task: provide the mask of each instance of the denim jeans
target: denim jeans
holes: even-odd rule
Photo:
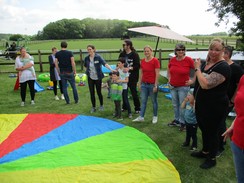
[[[60,75],[63,88],[63,92],[66,103],[68,104],[70,103],[69,94],[68,96],[67,86],[68,88],[67,82],[69,82],[71,86],[73,91],[73,95],[75,103],[77,103],[79,99],[77,89],[76,90],[75,77],[73,72],[71,73],[61,73]]]
[[[180,123],[185,124],[184,113],[183,114],[183,109],[181,109],[181,105],[184,99],[187,95],[188,92],[190,88],[191,87],[185,86],[181,87],[173,87],[170,91],[170,92],[172,96],[172,102],[174,110],[174,116],[175,120],[179,121]]]
[[[234,162],[235,166],[236,174],[238,182],[239,183],[244,183],[244,149],[239,148],[232,140],[231,143],[231,147],[233,154],[234,158]]]
[[[146,109],[148,97],[150,96],[152,102],[153,108],[153,116],[157,116],[158,111],[158,107],[157,96],[158,92],[153,93],[154,84],[148,84],[142,83],[141,86],[141,107],[140,116],[143,117],[144,117]]]
[[[128,110],[128,115],[131,114],[131,109],[128,97],[128,89],[123,89],[122,94],[123,101],[123,105],[126,106],[127,112]]]

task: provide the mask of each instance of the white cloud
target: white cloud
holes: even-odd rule
[[[155,22],[162,25],[167,25],[174,31],[183,35],[200,34],[208,34],[216,32],[228,31],[229,27],[226,30],[224,24],[220,27],[215,27],[214,23],[217,22],[217,17],[211,12],[205,12],[208,8],[208,0],[187,0],[183,1],[175,0],[164,1],[152,0],[104,0],[94,0],[90,1],[86,0],[55,0],[51,1],[43,0],[39,1],[29,0],[19,1],[21,0],[0,0],[0,33],[6,33],[35,34],[49,23],[65,18],[72,18],[83,19],[88,17],[106,19],[117,19],[135,21],[146,21]]]

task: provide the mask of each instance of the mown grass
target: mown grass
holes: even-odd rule
[[[202,161],[202,160],[195,159],[190,156],[190,150],[181,148],[181,145],[185,138],[185,133],[180,131],[175,127],[168,127],[167,123],[173,119],[173,110],[171,101],[165,98],[165,93],[159,92],[158,98],[159,108],[159,115],[158,113],[159,120],[157,124],[151,124],[152,112],[152,107],[149,99],[145,117],[145,122],[141,123],[134,123],[124,115],[124,120],[119,122],[135,128],[146,134],[158,145],[160,149],[171,161],[179,173],[183,183],[205,183],[209,182],[214,183],[231,183],[236,181],[232,156],[229,145],[229,142],[226,146],[226,150],[222,156],[217,161],[217,166],[209,170],[203,170],[198,167]],[[9,77],[9,74],[5,73],[0,75],[0,81],[1,85],[0,90],[0,105],[1,113],[11,114],[32,113],[70,113],[86,115],[91,115],[90,112],[91,105],[89,93],[87,86],[77,86],[80,99],[79,104],[74,104],[73,99],[70,105],[65,105],[65,101],[55,101],[54,98],[53,91],[47,90],[37,93],[35,100],[36,104],[33,106],[29,105],[30,99],[29,92],[27,91],[26,107],[20,107],[20,91],[15,91],[13,90],[16,79]],[[106,98],[107,94],[107,90],[103,89],[105,111],[101,112],[97,112],[92,115],[113,120],[112,115],[115,106],[111,100]],[[201,134],[198,130],[198,137],[199,141],[198,145],[201,149]],[[45,88],[48,86],[48,82],[38,82]],[[165,78],[160,77],[160,84],[165,83],[166,82]],[[71,90],[68,89],[71,99],[73,98]],[[134,113],[133,118],[138,117]],[[130,100],[130,104],[132,105],[132,100]],[[232,121],[229,119],[228,124]],[[104,80],[105,83],[106,78]]]

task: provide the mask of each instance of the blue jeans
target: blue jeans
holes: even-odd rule
[[[232,140],[231,143],[231,147],[233,154],[234,158],[234,162],[235,166],[236,174],[238,182],[239,183],[244,183],[244,149],[239,148]]]
[[[181,87],[173,87],[170,91],[170,92],[172,96],[172,102],[174,110],[174,116],[175,120],[179,121],[180,123],[185,124],[184,113],[183,109],[181,109],[181,105],[184,99],[187,95],[188,92],[190,88],[191,87],[185,86]]]
[[[76,90],[75,77],[73,72],[71,73],[61,73],[60,75],[63,88],[63,92],[66,103],[68,104],[70,103],[69,94],[68,96],[67,86],[68,88],[67,82],[69,82],[72,88],[73,92],[74,99],[75,103],[77,103],[79,99],[77,89]]]
[[[153,115],[156,116],[157,116],[158,110],[158,106],[157,97],[158,91],[154,93],[153,91],[154,85],[155,84],[148,84],[142,83],[141,86],[141,107],[140,116],[143,117],[144,117],[146,109],[148,97],[150,96],[152,102],[153,108]]]
[[[128,115],[131,114],[131,109],[130,104],[128,98],[128,89],[123,89],[122,94],[123,101],[123,105],[126,106],[127,112],[128,110]]]

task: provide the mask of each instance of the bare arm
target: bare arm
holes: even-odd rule
[[[196,72],[200,86],[204,89],[211,89],[217,86],[225,81],[225,77],[222,75],[216,72],[213,72],[210,74],[209,75],[201,73],[202,72],[198,71]]]
[[[74,57],[71,57],[71,61],[72,69],[74,73],[75,76],[76,74],[76,66],[75,62]]]
[[[60,75],[60,70],[58,64],[58,60],[59,59],[55,58],[55,67],[57,70]]]

